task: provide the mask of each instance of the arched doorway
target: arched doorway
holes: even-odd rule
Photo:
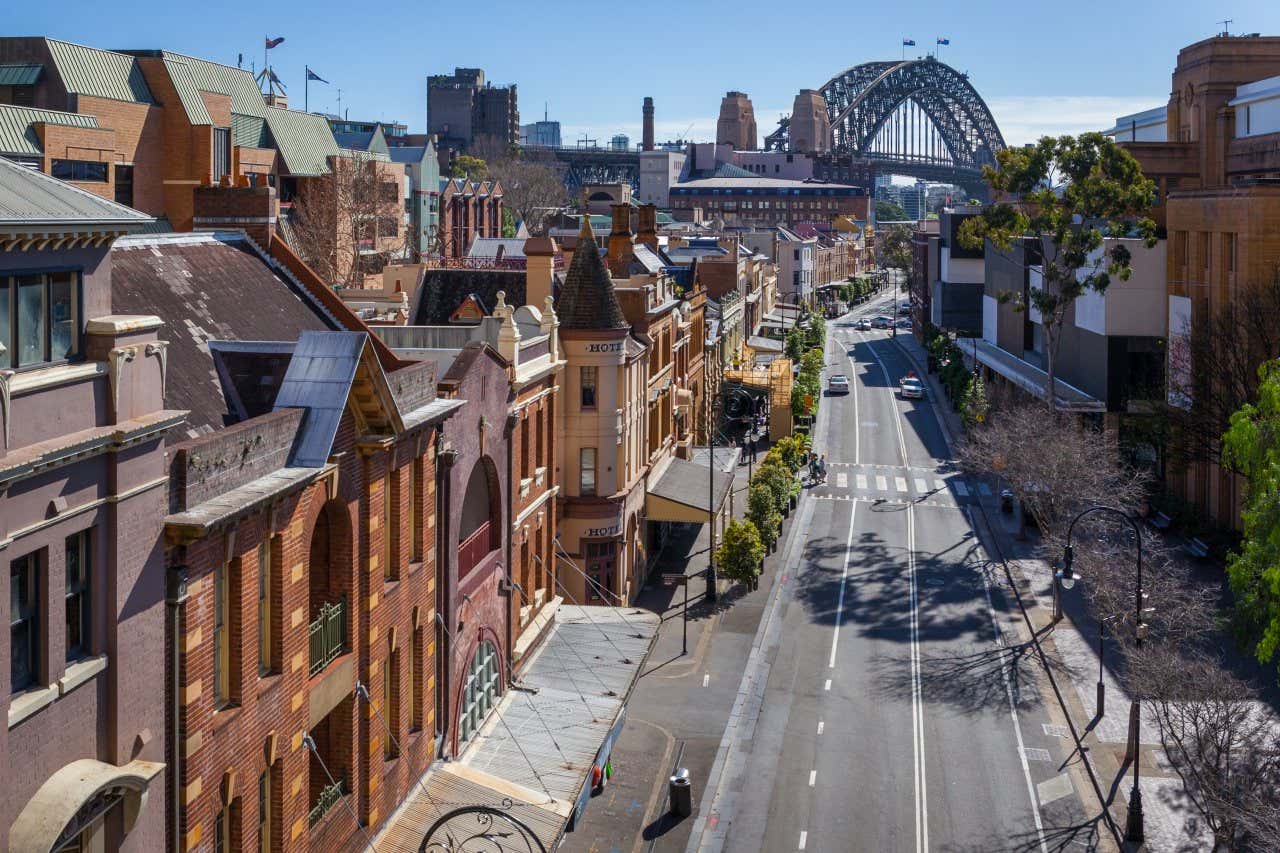
[[[458,724],[458,737],[460,742],[466,742],[479,730],[488,714],[496,704],[502,692],[501,667],[497,646],[489,640],[482,640],[476,649],[467,668],[459,702]]]
[[[79,759],[57,770],[32,797],[11,826],[9,836],[9,851],[47,850],[51,851],[115,849],[134,827],[147,801],[147,790],[151,781],[164,768],[161,763],[138,760],[120,767],[92,759]]]
[[[495,466],[487,456],[477,461],[469,476],[464,494],[459,524],[458,543],[458,578],[463,578],[490,555],[501,547],[501,534],[502,516],[500,500],[500,489]]]

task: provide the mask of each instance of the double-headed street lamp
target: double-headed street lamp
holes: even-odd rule
[[[1147,635],[1147,627],[1143,621],[1142,554],[1141,527],[1133,517],[1119,509],[1107,506],[1093,506],[1082,511],[1073,518],[1068,527],[1062,569],[1055,574],[1056,581],[1065,590],[1071,590],[1078,578],[1073,569],[1074,554],[1071,543],[1074,527],[1085,516],[1096,513],[1108,513],[1119,517],[1131,526],[1134,532],[1136,547],[1135,630],[1137,647],[1141,646]],[[1129,797],[1125,838],[1129,842],[1140,843],[1144,841],[1144,824],[1139,782],[1140,776],[1140,701],[1136,696],[1131,698],[1130,723],[1131,752],[1133,760],[1133,786]],[[1101,711],[1102,693],[1099,689],[1099,712]]]

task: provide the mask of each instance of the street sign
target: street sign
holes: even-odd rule
[[[662,580],[664,586],[683,586],[687,584],[688,580],[688,576],[682,573],[662,573]]]

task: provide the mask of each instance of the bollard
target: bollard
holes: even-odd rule
[[[692,813],[692,788],[687,768],[679,768],[669,779],[669,809],[671,813],[679,817],[689,817]]]

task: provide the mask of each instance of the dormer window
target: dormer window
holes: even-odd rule
[[[81,319],[80,276],[76,271],[0,275],[0,368],[23,369],[71,360],[80,354]]]

